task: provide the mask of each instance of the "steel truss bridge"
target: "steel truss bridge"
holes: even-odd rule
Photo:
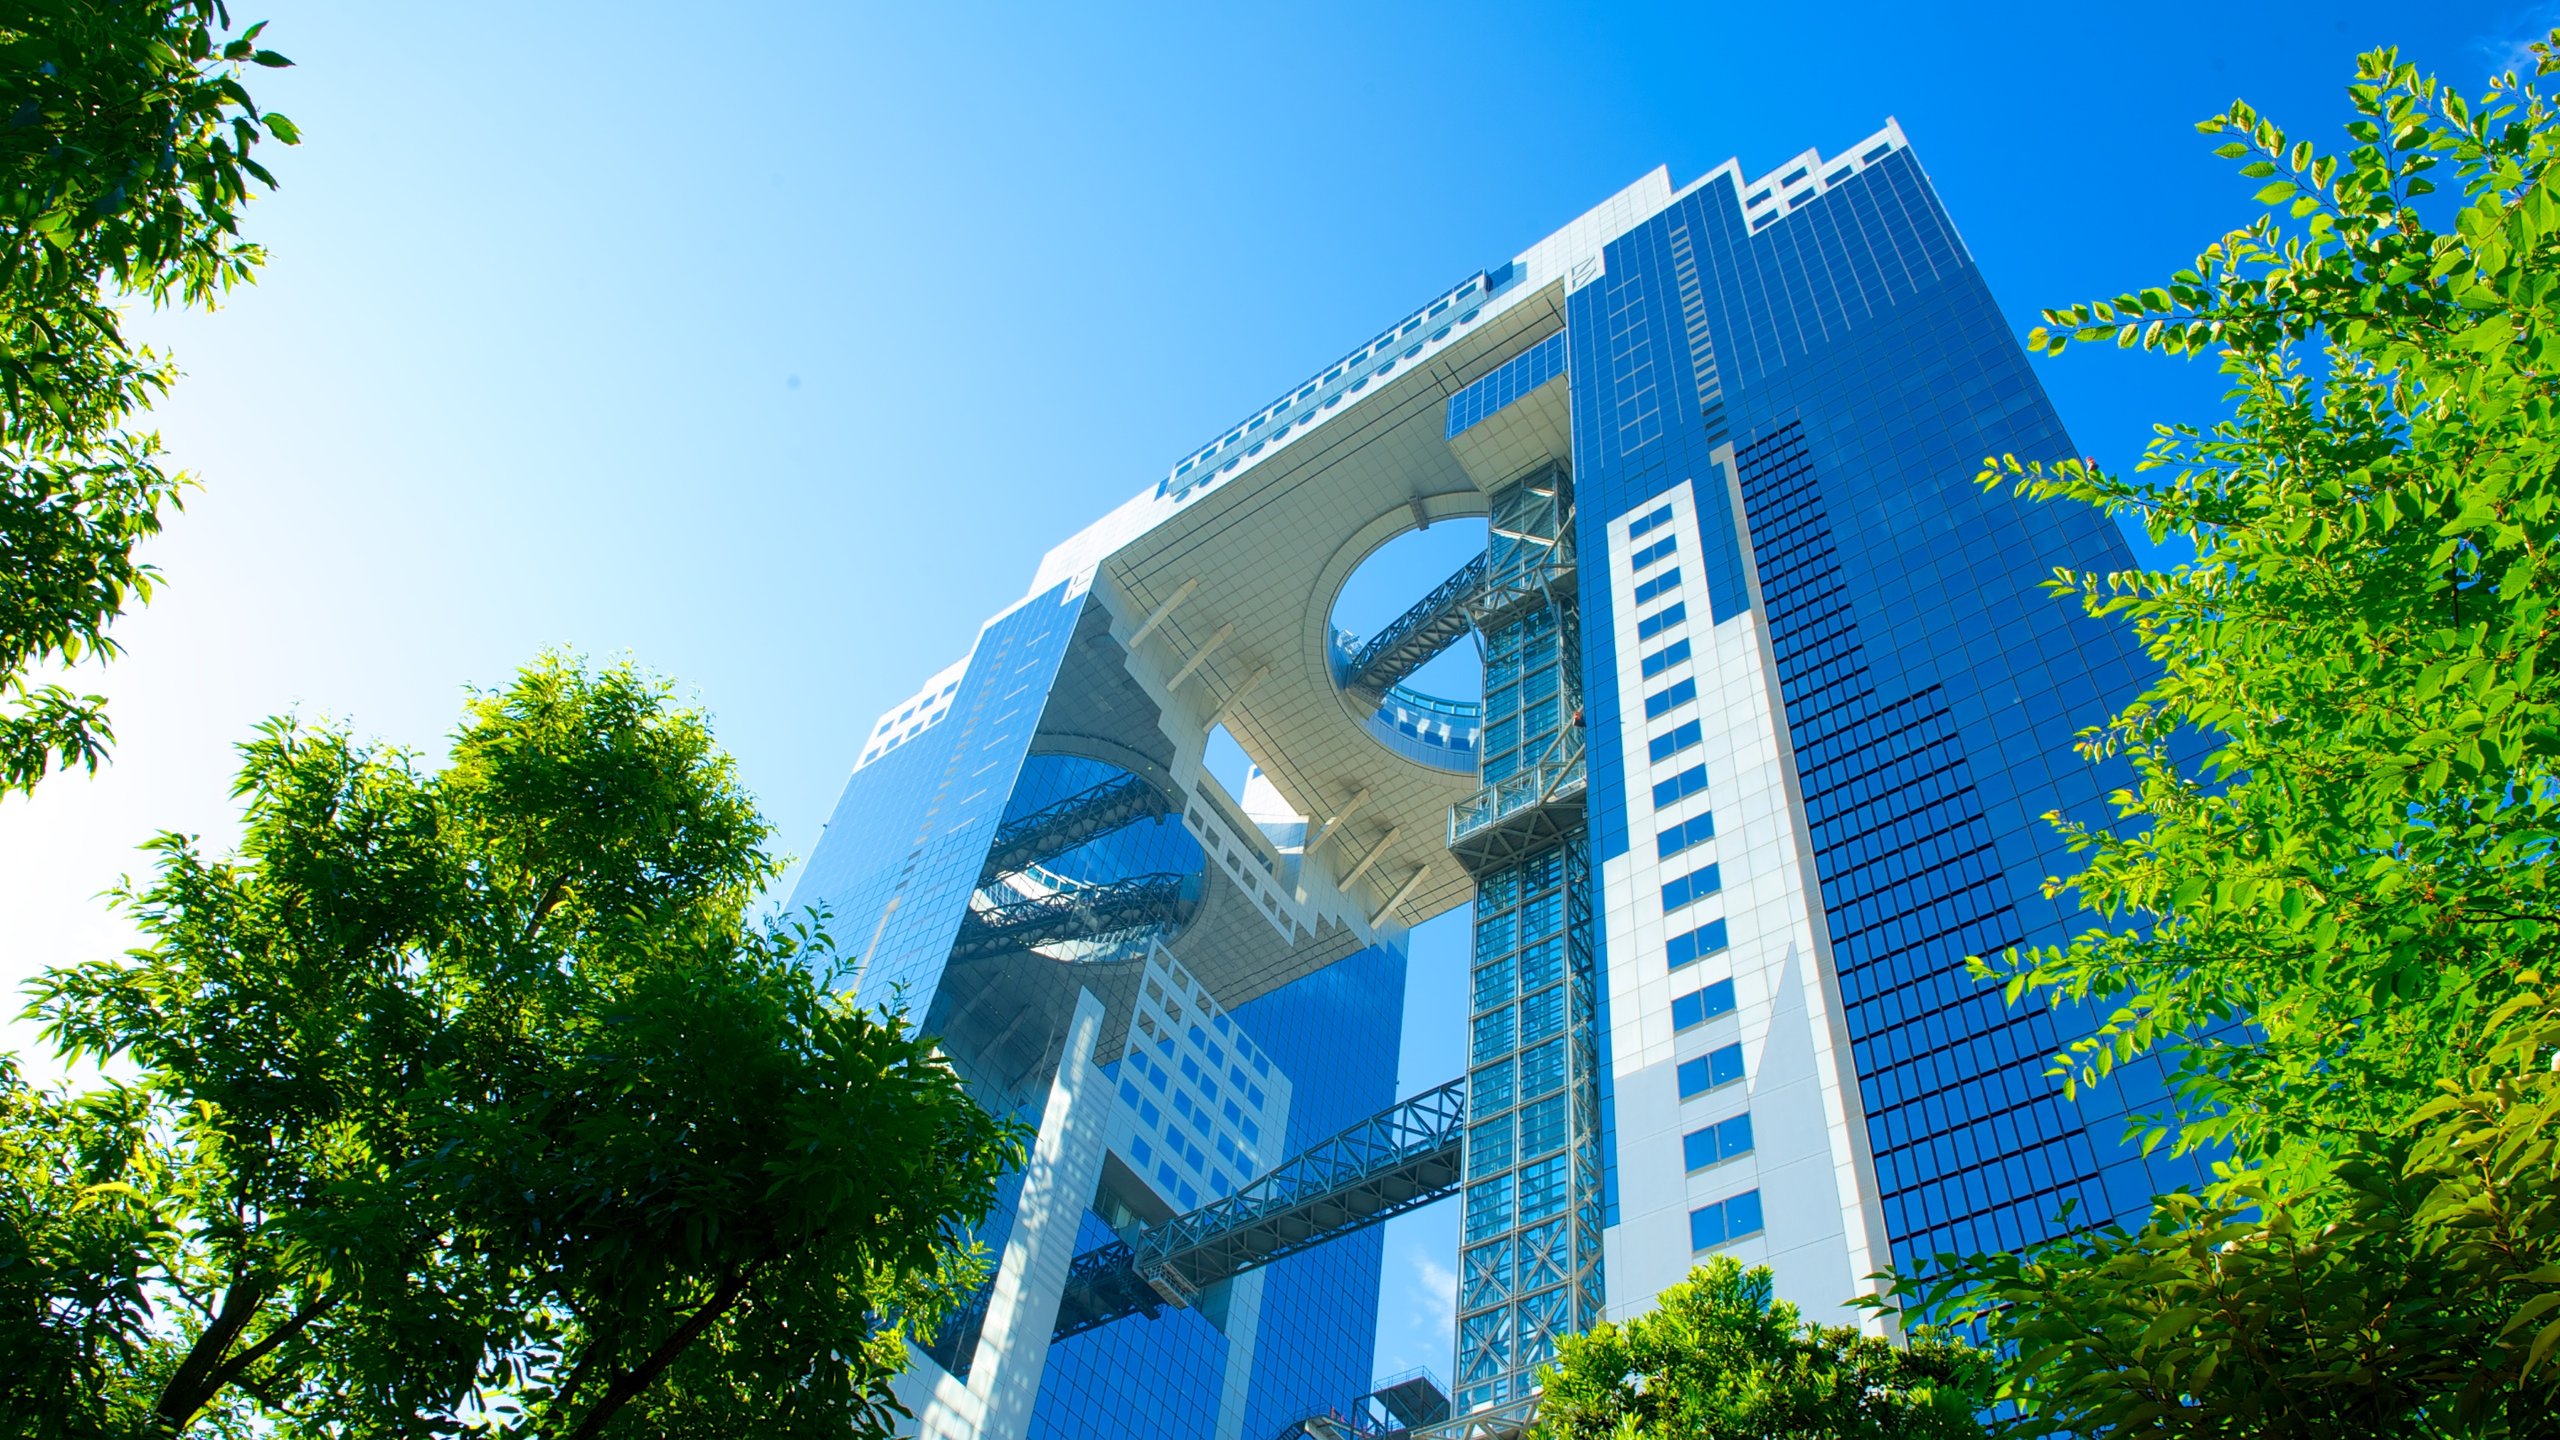
[[[1345,690],[1375,703],[1421,667],[1465,636],[1473,625],[1474,608],[1485,589],[1490,556],[1480,553],[1360,648],[1349,661],[1339,681]]]
[[[1189,918],[1202,896],[1199,876],[1166,872],[1142,874],[1106,883],[1060,890],[970,912],[963,921],[950,954],[954,961],[980,960],[1049,943],[1110,938],[1152,927],[1176,927]]]
[[[1076,793],[1002,826],[993,840],[981,874],[982,886],[1006,875],[1017,874],[1101,836],[1139,822],[1172,814],[1175,805],[1160,789],[1135,775],[1124,774]]]
[[[1165,1304],[1190,1305],[1205,1287],[1453,1194],[1462,1177],[1466,1084],[1463,1076],[1371,1116],[1299,1154],[1229,1196],[1140,1232],[1132,1241],[1114,1243],[1077,1256],[1060,1305],[1053,1342],[1134,1314],[1157,1315]]]

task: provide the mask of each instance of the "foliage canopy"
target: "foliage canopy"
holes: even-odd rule
[[[832,946],[816,923],[750,924],[745,907],[774,870],[760,820],[699,716],[629,666],[597,672],[553,656],[471,704],[441,771],[327,728],[273,720],[241,750],[246,826],[237,857],[216,861],[179,835],[153,841],[158,873],[122,895],[150,943],[130,955],[48,973],[36,1007],[67,1056],[111,1062],[136,1078],[78,1098],[1,1087],[0,1161],[11,1168],[0,1292],[0,1412],[40,1436],[257,1432],[266,1425],[352,1436],[452,1435],[491,1420],[556,1437],[885,1434],[905,1339],[971,1293],[980,1268],[968,1240],[1020,1142],[977,1106],[926,1039],[836,993]]]
[[[119,301],[206,306],[254,273],[262,254],[237,236],[237,216],[256,188],[275,183],[252,150],[265,138],[292,145],[299,137],[287,117],[258,109],[241,80],[247,68],[290,63],[258,43],[258,24],[230,37],[220,0],[12,0],[0,22],[0,370],[0,794],[30,788],[55,766],[96,768],[112,738],[102,701],[52,684],[29,684],[32,670],[115,653],[107,629],[130,601],[149,599],[153,572],[132,554],[174,505],[185,478],[163,467],[158,439],[129,425],[176,377],[167,359],[124,339]]]
[[[1693,1271],[1688,1280],[1663,1292],[1653,1311],[1622,1324],[1602,1322],[1586,1335],[1565,1338],[1546,1372],[1536,1434],[1543,1440],[1953,1440],[1986,1433],[1977,1417],[1989,1384],[1988,1357],[1959,1340],[1925,1329],[1900,1346],[1852,1327],[1803,1323],[1795,1306],[1774,1299],[1771,1272],[1719,1256]]]
[[[2014,1348],[2004,1389],[2049,1425],[2084,1434],[2560,1434],[2559,1006],[2546,987],[2560,956],[2551,864],[2560,803],[2560,649],[2553,646],[2560,530],[2560,124],[2533,81],[2504,76],[2470,99],[2382,49],[2359,58],[2344,154],[2291,139],[2243,102],[2204,124],[2269,209],[2161,286],[2047,313],[2040,346],[2108,341],[2172,356],[2215,356],[2231,383],[2229,417],[2209,426],[2163,426],[2134,474],[2000,461],[1984,481],[2097,506],[2193,544],[2195,560],[2165,571],[2056,576],[2055,591],[2134,626],[2162,673],[2141,699],[2083,740],[2087,755],[2129,759],[2137,779],[2115,797],[2120,824],[2064,830],[2081,868],[2048,884],[2096,917],[2073,941],[1985,964],[2009,989],[2092,1007],[2104,1024],[2055,1060],[2079,1082],[2153,1049],[2175,1057],[2173,1097],[2149,1141],[2227,1156],[2206,1195],[2171,1198],[2139,1230],[2103,1229],[2017,1257],[1944,1258],[1902,1295]]]

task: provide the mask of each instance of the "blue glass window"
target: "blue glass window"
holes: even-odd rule
[[[1564,1080],[1565,1060],[1563,1040],[1550,1040],[1538,1048],[1524,1052],[1520,1058],[1523,1096],[1535,1098],[1561,1086]]]
[[[1532,991],[1561,979],[1563,954],[1561,938],[1550,938],[1523,949],[1519,957],[1522,977],[1522,988]]]
[[[1689,1133],[1683,1139],[1684,1162],[1687,1170],[1694,1172],[1749,1152],[1754,1148],[1750,1117],[1748,1112]]]
[[[1672,626],[1685,621],[1685,602],[1675,602],[1652,614],[1641,619],[1638,624],[1638,641],[1650,640]]]
[[[1705,789],[1707,779],[1704,764],[1694,765],[1674,776],[1658,783],[1653,788],[1653,802],[1656,809],[1667,806],[1677,800]]]
[[[1511,1007],[1505,1006],[1477,1017],[1473,1023],[1472,1047],[1471,1051],[1474,1062],[1480,1064],[1493,1059],[1513,1049],[1515,1045],[1515,1012]]]
[[[1741,1079],[1743,1071],[1740,1044],[1723,1047],[1679,1065],[1676,1072],[1680,1097],[1685,1100]]]
[[[1733,981],[1729,978],[1674,998],[1672,1005],[1672,1016],[1676,1033],[1732,1011],[1737,1007]]]
[[[1661,572],[1636,586],[1633,597],[1635,605],[1640,607],[1668,591],[1678,587],[1681,580],[1681,571],[1675,567]]]
[[[1694,679],[1684,678],[1645,698],[1645,714],[1648,719],[1658,718],[1677,705],[1695,700],[1697,692]]]
[[[1521,1154],[1534,1157],[1563,1146],[1565,1139],[1566,1121],[1565,1096],[1559,1094],[1529,1105],[1521,1113],[1520,1138]]]
[[[1658,858],[1665,859],[1701,844],[1714,836],[1712,812],[1703,812],[1659,832],[1657,839]]]
[[[1512,1176],[1503,1174],[1468,1187],[1465,1219],[1467,1238],[1471,1241],[1484,1239],[1509,1229],[1512,1221]]]
[[[1539,993],[1521,1003],[1520,1044],[1532,1044],[1562,1031],[1564,1024],[1564,989],[1560,986]]]
[[[1677,970],[1700,959],[1724,950],[1728,946],[1727,921],[1719,918],[1683,934],[1672,937],[1666,945],[1668,968]]]
[[[1676,536],[1667,536],[1653,544],[1635,551],[1631,559],[1631,568],[1640,571],[1676,552]]]
[[[1711,863],[1665,884],[1661,890],[1663,907],[1666,914],[1720,892],[1720,874],[1718,865]]]
[[[1690,658],[1691,648],[1689,640],[1683,639],[1673,643],[1654,653],[1643,657],[1640,667],[1644,678],[1650,679],[1671,666],[1685,661]]]
[[[1757,1233],[1763,1228],[1761,1198],[1755,1190],[1691,1211],[1690,1221],[1693,1250],[1702,1251]]]
[[[1659,762],[1700,743],[1701,737],[1700,721],[1692,720],[1680,724],[1670,731],[1653,737],[1649,740],[1649,760]]]
[[[1629,530],[1629,539],[1639,538],[1671,520],[1672,510],[1668,504],[1657,508],[1633,522]]]
[[[1525,1167],[1519,1173],[1519,1223],[1528,1224],[1558,1213],[1564,1208],[1569,1156],[1557,1155]]]

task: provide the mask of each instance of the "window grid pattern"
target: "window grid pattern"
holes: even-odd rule
[[[1565,373],[1566,349],[1564,332],[1559,331],[1452,396],[1447,403],[1445,433],[1451,439]]]
[[[1605,277],[1599,288],[1606,294],[1610,372],[1619,452],[1636,452],[1663,432],[1648,331],[1644,290],[1641,282],[1621,284]]]
[[[1589,942],[1587,847],[1578,836],[1479,878],[1473,958],[1470,1107],[1464,1194],[1457,1358],[1461,1409],[1496,1403],[1525,1392],[1561,1335],[1587,1328],[1601,1316],[1600,1235],[1602,1222],[1596,997]]]
[[[1284,1149],[1295,1154],[1394,1102],[1406,960],[1400,951],[1375,946],[1233,1010],[1233,1029],[1292,1082]],[[1384,1231],[1372,1227],[1265,1266],[1241,1433],[1266,1436],[1365,1389],[1371,1374]],[[1197,1308],[1167,1310],[1155,1320],[1107,1325],[1051,1347],[1028,1440],[1076,1440],[1122,1430],[1129,1415],[1146,1414],[1150,1433],[1172,1440],[1215,1440],[1219,1415],[1219,1375],[1249,1358]],[[1100,1217],[1086,1213],[1078,1254],[1118,1239]],[[1119,1080],[1133,1076],[1126,1056],[1105,1070]],[[1248,1060],[1247,1083],[1264,1078]]]
[[[1470,997],[1470,1119],[1462,1209],[1456,1385],[1460,1410],[1498,1403],[1526,1392],[1563,1335],[1586,1329],[1602,1315],[1600,1235],[1604,1220],[1598,997],[1594,974],[1588,845],[1578,834],[1478,877]],[[1575,684],[1570,616],[1542,604],[1499,626],[1487,639],[1485,778],[1497,779],[1570,740]]]
[[[1850,1028],[1896,1259],[1938,1247],[2009,1247],[2052,1234],[2060,1199],[2081,1199],[2084,1212],[2137,1220],[2156,1190],[2198,1179],[2195,1166],[2139,1154],[2118,1140],[2120,1118],[2158,1102],[2164,1078],[2140,1063],[2065,1103],[2041,1071],[2066,1016],[2011,1013],[1962,974],[1961,956],[1995,934],[2054,941],[2070,923],[2035,883],[2069,862],[2039,816],[2052,811],[2103,825],[2117,775],[2071,761],[2070,736],[2140,690],[2150,666],[2120,631],[2057,606],[2037,588],[2054,565],[2106,572],[2131,563],[2111,521],[2070,507],[2024,505],[1971,484],[1980,455],[2076,453],[1913,155],[1892,147],[1754,228],[1735,182],[1715,176],[1606,247],[1606,283],[1566,295],[1576,370],[1605,375],[1642,298],[1663,433],[1639,450],[1625,444],[1615,397],[1592,385],[1572,391],[1583,549],[1597,552],[1610,518],[1641,512],[1685,485],[1700,517],[1695,559],[1714,624],[1750,609],[1730,502],[1744,504],[1756,546],[1840,547],[1817,602],[1805,576],[1764,574],[1782,664],[1793,661],[1785,737],[1824,795],[1816,856],[1827,927],[1858,937],[1840,955]],[[1640,702],[1611,686],[1626,639],[1605,613],[1624,603],[1606,587],[1586,584],[1591,847],[1603,865],[1646,839],[1630,821],[1639,786],[1654,783],[1622,723]],[[1769,437],[1797,424],[1832,518],[1791,534],[1786,504],[1815,480],[1776,485],[1761,447],[1749,446],[1753,475],[1726,475],[1713,453],[1717,437]],[[1852,604],[1868,627],[1860,664],[1847,662]],[[1663,592],[1638,586],[1638,612]]]
[[[1513,624],[1505,625],[1487,641],[1484,684],[1486,692],[1480,763],[1483,782],[1489,785],[1551,755],[1567,721],[1562,641],[1552,608],[1539,607]]]
[[[1788,425],[1742,450],[1738,466],[1758,553],[1761,584],[1821,882],[1824,908],[1860,1076],[1887,1225],[1898,1264],[2003,1234],[2039,1234],[2065,1199],[2102,1214],[2097,1157],[2076,1114],[2041,1075],[2056,1030],[2041,1005],[2006,1006],[1999,990],[1966,977],[1965,957],[1996,952],[2025,939],[1952,716],[1938,685],[1896,700],[1880,694],[1869,669],[1801,425]]]

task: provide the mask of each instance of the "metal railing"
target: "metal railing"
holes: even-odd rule
[[[1584,754],[1578,751],[1556,761],[1540,762],[1490,784],[1453,806],[1449,813],[1447,843],[1452,846],[1514,815],[1578,794],[1585,785],[1588,770]]]
[[[1536,1421],[1540,1406],[1540,1395],[1532,1394],[1497,1405],[1473,1411],[1436,1424],[1420,1427],[1409,1432],[1409,1440],[1519,1440]]]

